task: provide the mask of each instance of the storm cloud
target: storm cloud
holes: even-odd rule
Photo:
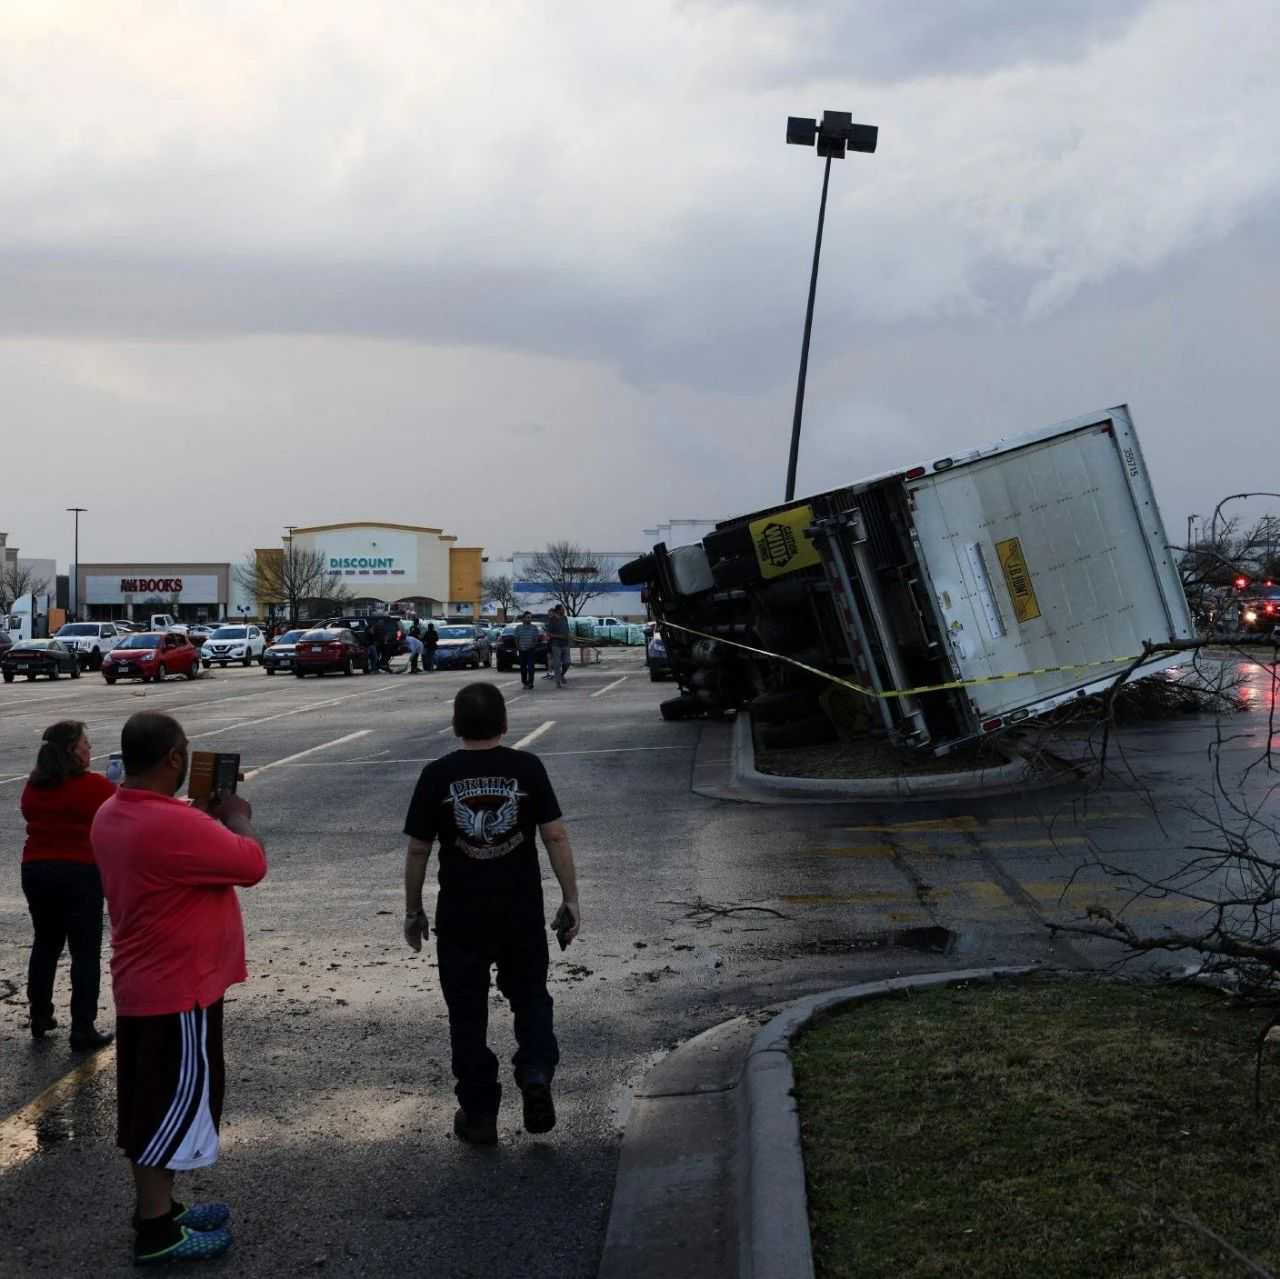
[[[12,73],[0,86],[5,183],[0,189],[0,371],[6,387],[5,526],[27,552],[68,555],[62,506],[83,504],[93,558],[227,558],[277,537],[282,524],[371,517],[438,524],[497,553],[567,534],[607,549],[636,545],[641,527],[663,518],[728,514],[777,497],[781,482],[821,168],[813,153],[783,144],[785,116],[842,108],[881,128],[879,152],[833,166],[800,481],[809,488],[1130,399],[1171,525],[1239,484],[1232,464],[1270,439],[1274,376],[1263,339],[1273,325],[1280,85],[1271,68],[1280,15],[1259,0],[1043,3],[961,0],[907,6],[876,0],[832,6],[687,0],[629,5],[342,5],[315,0],[286,10],[251,4],[16,4],[0,16]],[[168,541],[162,553],[138,518],[139,502]],[[1227,448],[1198,449],[1209,420]],[[217,518],[189,520],[193,500]]]

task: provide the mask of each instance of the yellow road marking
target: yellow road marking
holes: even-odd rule
[[[12,1171],[30,1159],[40,1149],[39,1124],[50,1112],[70,1099],[87,1083],[115,1062],[115,1049],[113,1045],[89,1058],[47,1088],[34,1100],[12,1115],[0,1122],[0,1174]]]

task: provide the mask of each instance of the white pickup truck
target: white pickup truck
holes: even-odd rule
[[[114,649],[124,639],[124,634],[112,622],[74,622],[65,624],[56,632],[56,638],[78,653],[81,668],[96,670],[101,668],[104,655]]]

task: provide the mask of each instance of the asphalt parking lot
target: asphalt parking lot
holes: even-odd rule
[[[60,717],[85,719],[101,767],[128,715],[143,707],[177,714],[195,745],[239,751],[271,870],[263,885],[243,892],[251,981],[233,991],[227,1005],[228,1100],[222,1162],[187,1181],[192,1194],[233,1203],[237,1246],[220,1270],[246,1276],[290,1274],[580,1277],[595,1274],[631,1090],[667,1049],[710,1024],[813,990],[889,974],[992,962],[1080,962],[1082,951],[1052,938],[1043,925],[1056,912],[1076,912],[1101,889],[1086,878],[1066,888],[1087,839],[1109,838],[1136,857],[1161,858],[1177,835],[1131,786],[1090,796],[1060,791],[938,805],[764,806],[731,802],[703,783],[728,767],[730,734],[725,724],[663,723],[656,708],[670,687],[650,685],[638,651],[612,651],[600,666],[572,670],[568,689],[521,691],[517,676],[485,671],[510,697],[510,738],[541,754],[558,790],[577,855],[584,920],[581,940],[552,964],[563,1063],[556,1083],[560,1124],[547,1139],[527,1136],[509,1091],[497,1151],[475,1151],[454,1140],[445,1014],[429,950],[414,956],[400,938],[403,811],[422,763],[451,748],[450,700],[472,673],[294,680],[236,668],[152,686],[21,682],[0,692],[0,1088],[0,1216],[5,1220],[5,1276],[126,1275],[129,1265],[127,1168],[112,1148],[114,1090],[111,1052],[79,1064],[61,1035],[33,1045],[27,1030],[22,978],[30,932],[17,875],[23,828],[16,801],[43,728]],[[1178,796],[1200,772],[1205,724],[1180,724],[1129,740],[1133,758],[1147,763],[1158,795]],[[512,1045],[498,996],[491,1042],[504,1058]],[[1266,718],[1251,720],[1254,749]]]

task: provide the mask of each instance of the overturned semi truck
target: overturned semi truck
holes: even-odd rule
[[[620,571],[623,582],[644,587],[682,693],[661,707],[666,719],[713,715],[748,706],[785,720],[813,716],[827,689],[864,704],[871,728],[903,746],[940,753],[1104,688],[1143,651],[1143,643],[1192,637],[1193,624],[1128,406],[1120,406],[1011,439],[725,521],[699,543],[674,549],[661,544]],[[1134,672],[1140,678],[1175,664],[1176,656],[1152,656]]]

